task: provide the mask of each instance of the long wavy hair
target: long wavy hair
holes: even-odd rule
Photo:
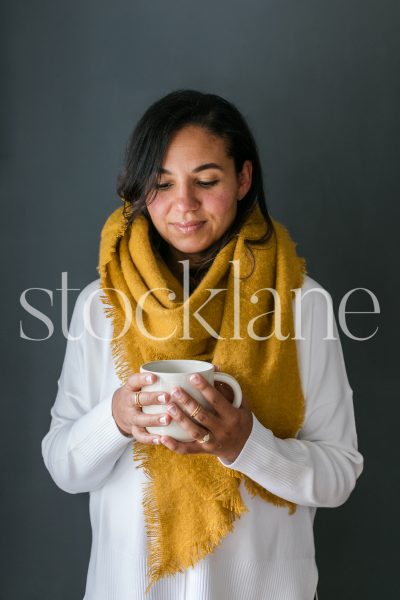
[[[257,202],[268,226],[265,235],[258,240],[252,240],[251,244],[260,244],[267,241],[273,233],[273,224],[267,208],[263,184],[262,170],[256,142],[244,117],[233,104],[220,96],[189,89],[180,89],[170,93],[153,103],[145,112],[136,125],[131,135],[127,146],[123,168],[118,178],[117,191],[124,203],[124,215],[129,227],[140,213],[149,219],[152,245],[162,256],[166,256],[166,243],[157,232],[147,210],[147,206],[156,193],[160,178],[160,172],[170,142],[175,133],[189,125],[195,125],[204,128],[207,132],[224,140],[227,154],[234,160],[236,172],[240,173],[246,160],[250,160],[252,164],[252,181],[250,189],[238,204],[236,217],[224,235],[205,251],[191,274],[191,288],[195,287],[199,282],[220,250],[238,233],[247,216]]]

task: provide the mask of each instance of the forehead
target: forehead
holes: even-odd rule
[[[169,163],[178,161],[190,164],[197,161],[201,158],[207,160],[207,162],[230,161],[226,151],[226,143],[223,138],[213,135],[203,128],[196,126],[188,126],[175,133],[170,142],[164,158],[163,165],[165,166]]]

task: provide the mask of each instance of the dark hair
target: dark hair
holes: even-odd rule
[[[198,267],[195,276],[197,284],[218,252],[240,229],[250,211],[258,203],[268,226],[265,236],[252,242],[257,244],[267,241],[273,233],[273,224],[269,215],[265,199],[261,165],[255,140],[244,118],[234,105],[218,95],[187,89],[181,89],[172,92],[153,103],[146,111],[138,122],[131,136],[127,147],[124,167],[119,176],[117,191],[124,203],[124,214],[129,226],[140,213],[151,221],[145,204],[150,194],[155,191],[160,178],[160,172],[167,149],[173,135],[187,125],[196,125],[225,140],[227,155],[233,158],[237,174],[241,171],[245,160],[250,160],[252,164],[252,184],[246,195],[238,204],[237,215],[231,226],[220,239],[211,246]],[[152,226],[151,230],[152,242],[159,251],[164,242]]]

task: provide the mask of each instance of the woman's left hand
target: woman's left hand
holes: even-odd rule
[[[169,436],[161,436],[161,443],[171,450],[179,454],[213,454],[222,459],[232,462],[237,458],[249,436],[252,428],[252,414],[244,398],[240,407],[236,409],[225,396],[199,374],[191,377],[191,384],[199,390],[214,410],[210,411],[201,408],[192,421],[189,415],[193,413],[199,403],[182,388],[176,388],[175,392],[171,394],[171,401],[166,407],[173,420],[186,430],[190,436],[196,440],[192,442],[180,442]],[[209,433],[210,437],[209,441],[200,444],[204,436]]]

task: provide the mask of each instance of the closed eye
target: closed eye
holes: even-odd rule
[[[211,187],[215,185],[219,182],[218,178],[217,180],[207,181],[197,181],[197,184],[201,186],[202,187]],[[172,185],[171,183],[162,183],[156,185],[156,189],[160,190],[161,191],[169,189]]]
[[[215,185],[220,181],[218,180],[213,180],[211,181],[198,181],[198,183],[202,186],[206,187],[210,187]]]
[[[163,190],[169,189],[168,188],[171,184],[166,183],[164,184],[158,184],[154,187],[157,187],[155,188],[162,191]]]

